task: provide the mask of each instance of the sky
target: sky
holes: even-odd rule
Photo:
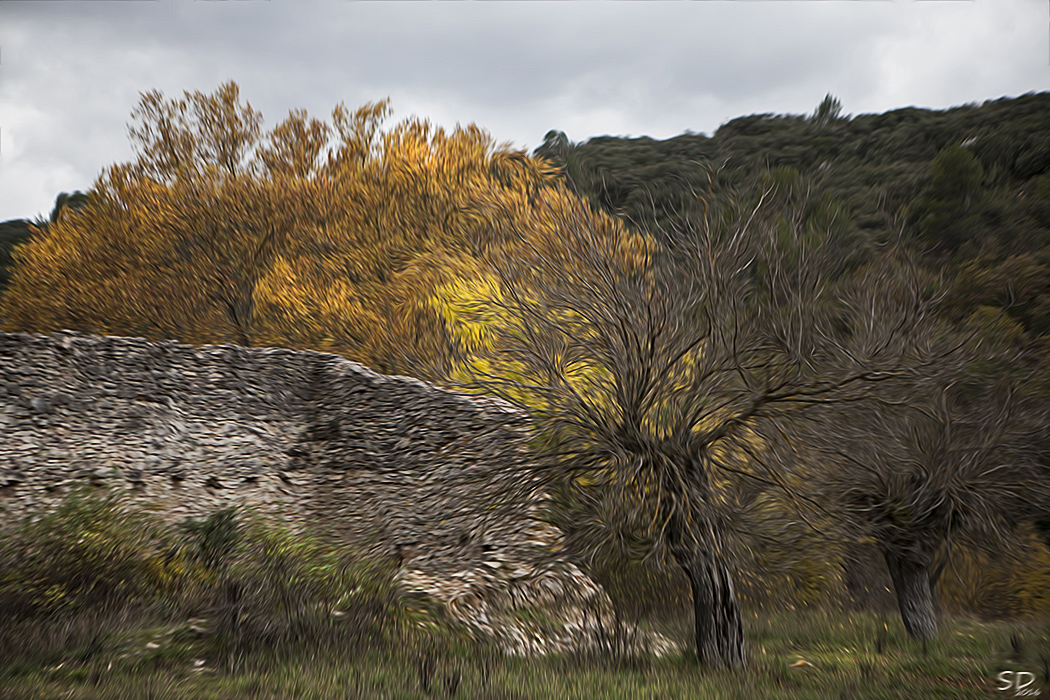
[[[264,115],[264,129],[275,126],[295,108],[327,121],[339,102],[351,109],[389,97],[393,111],[388,126],[412,116],[448,128],[475,123],[499,141],[532,151],[553,128],[577,142],[601,135],[669,138],[687,131],[710,134],[732,118],[758,113],[811,114],[828,92],[840,99],[844,114],[878,113],[909,106],[938,109],[1050,89],[1050,2],[1046,0],[470,0],[464,1],[224,0],[0,0],[0,221],[48,215],[59,192],[89,189],[103,168],[135,158],[127,128],[142,93],[157,89],[171,99],[193,91],[211,93],[229,79],[239,84],[241,98]]]

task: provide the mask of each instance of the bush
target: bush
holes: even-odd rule
[[[287,529],[269,526],[254,518],[238,524],[229,511],[220,511],[201,523],[191,524],[187,529],[197,540],[191,547],[192,556],[202,557],[212,574],[185,602],[208,620],[208,646],[213,654],[224,659],[227,667],[237,666],[237,660],[262,651],[281,655],[319,646],[335,646],[346,652],[388,640],[396,630],[400,609],[404,604],[394,583],[394,565],[355,556],[351,551]]]
[[[241,532],[237,514],[238,508],[230,507],[218,511],[202,520],[188,519],[181,528],[187,537],[192,549],[191,556],[210,570],[216,570],[227,564],[240,540]]]
[[[150,627],[175,625],[200,653],[232,671],[249,659],[262,662],[304,654],[351,656],[383,646],[403,651],[451,649],[466,641],[466,635],[430,599],[404,596],[395,583],[395,563],[361,557],[348,547],[270,524],[245,511],[229,508],[171,529],[147,511],[130,509],[119,495],[78,490],[49,514],[22,522],[0,540],[0,629],[20,632],[0,641],[0,657],[22,663],[50,663],[71,654],[86,661],[108,648],[124,645]]]
[[[54,511],[35,520],[26,520],[13,532],[5,535],[0,552],[0,615],[4,618],[66,614],[150,602],[170,589],[173,577],[164,554],[173,541],[147,514],[130,512],[123,507],[118,496],[81,490],[72,494]]]

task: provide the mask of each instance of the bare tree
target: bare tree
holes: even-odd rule
[[[810,457],[807,486],[813,498],[838,513],[841,532],[848,537],[873,539],[885,557],[906,631],[913,637],[924,640],[937,637],[934,589],[956,546],[963,544],[994,554],[1017,549],[1016,527],[1023,520],[1033,520],[1046,508],[1047,492],[1039,442],[1046,431],[1045,392],[1040,391],[1032,366],[1019,347],[979,328],[951,329],[932,315],[910,322],[911,347],[922,349],[913,366],[922,369],[894,377],[867,401],[811,412],[799,427]],[[867,348],[893,342],[894,323],[918,307],[914,293],[902,288],[875,296],[862,277],[853,298],[876,306],[876,314],[855,314],[844,342],[862,363]],[[911,291],[924,286],[914,266]]]
[[[697,658],[705,665],[739,667],[746,662],[741,610],[733,585],[733,553],[726,526],[741,503],[736,483],[751,481],[793,492],[792,476],[779,468],[772,444],[789,445],[800,412],[826,403],[855,400],[880,382],[906,371],[905,343],[889,344],[860,363],[854,363],[838,340],[835,288],[827,272],[836,266],[835,244],[843,223],[831,211],[818,216],[804,215],[806,193],[789,181],[767,191],[748,206],[720,207],[677,231],[662,233],[670,248],[631,236],[582,204],[547,196],[523,200],[513,215],[491,217],[515,228],[502,234],[516,243],[491,264],[501,293],[475,310],[479,317],[500,319],[491,326],[491,342],[470,356],[471,386],[521,406],[533,416],[547,479],[578,489],[581,499],[603,495],[612,530],[630,532],[653,556],[669,556],[687,575],[692,591]],[[907,336],[909,319],[902,319],[896,334]]]

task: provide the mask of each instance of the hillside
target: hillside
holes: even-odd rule
[[[708,172],[715,172],[711,196],[757,189],[768,172],[789,167],[813,187],[815,200],[835,201],[848,212],[855,249],[869,250],[902,234],[930,264],[966,273],[967,285],[957,291],[960,314],[984,305],[1003,307],[1026,329],[1044,335],[1050,325],[1050,93],[1035,93],[940,111],[905,108],[884,113],[842,117],[832,97],[827,108],[808,116],[762,114],[741,117],[724,124],[711,136],[687,133],[670,139],[599,137],[571,144],[562,132],[552,131],[536,152],[560,163],[577,191],[602,209],[622,215],[639,227],[654,231],[674,230],[703,206],[695,195],[709,192]]]

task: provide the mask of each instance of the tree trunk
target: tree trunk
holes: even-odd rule
[[[909,557],[884,549],[883,551],[893,583],[904,626],[911,637],[923,640],[929,640],[937,637],[937,625],[928,564],[917,557]]]
[[[742,668],[745,663],[745,649],[741,609],[735,594],[730,570],[712,543],[691,543],[674,529],[670,533],[671,552],[688,577],[691,586],[694,612],[696,654],[698,661],[702,664],[714,667]]]

